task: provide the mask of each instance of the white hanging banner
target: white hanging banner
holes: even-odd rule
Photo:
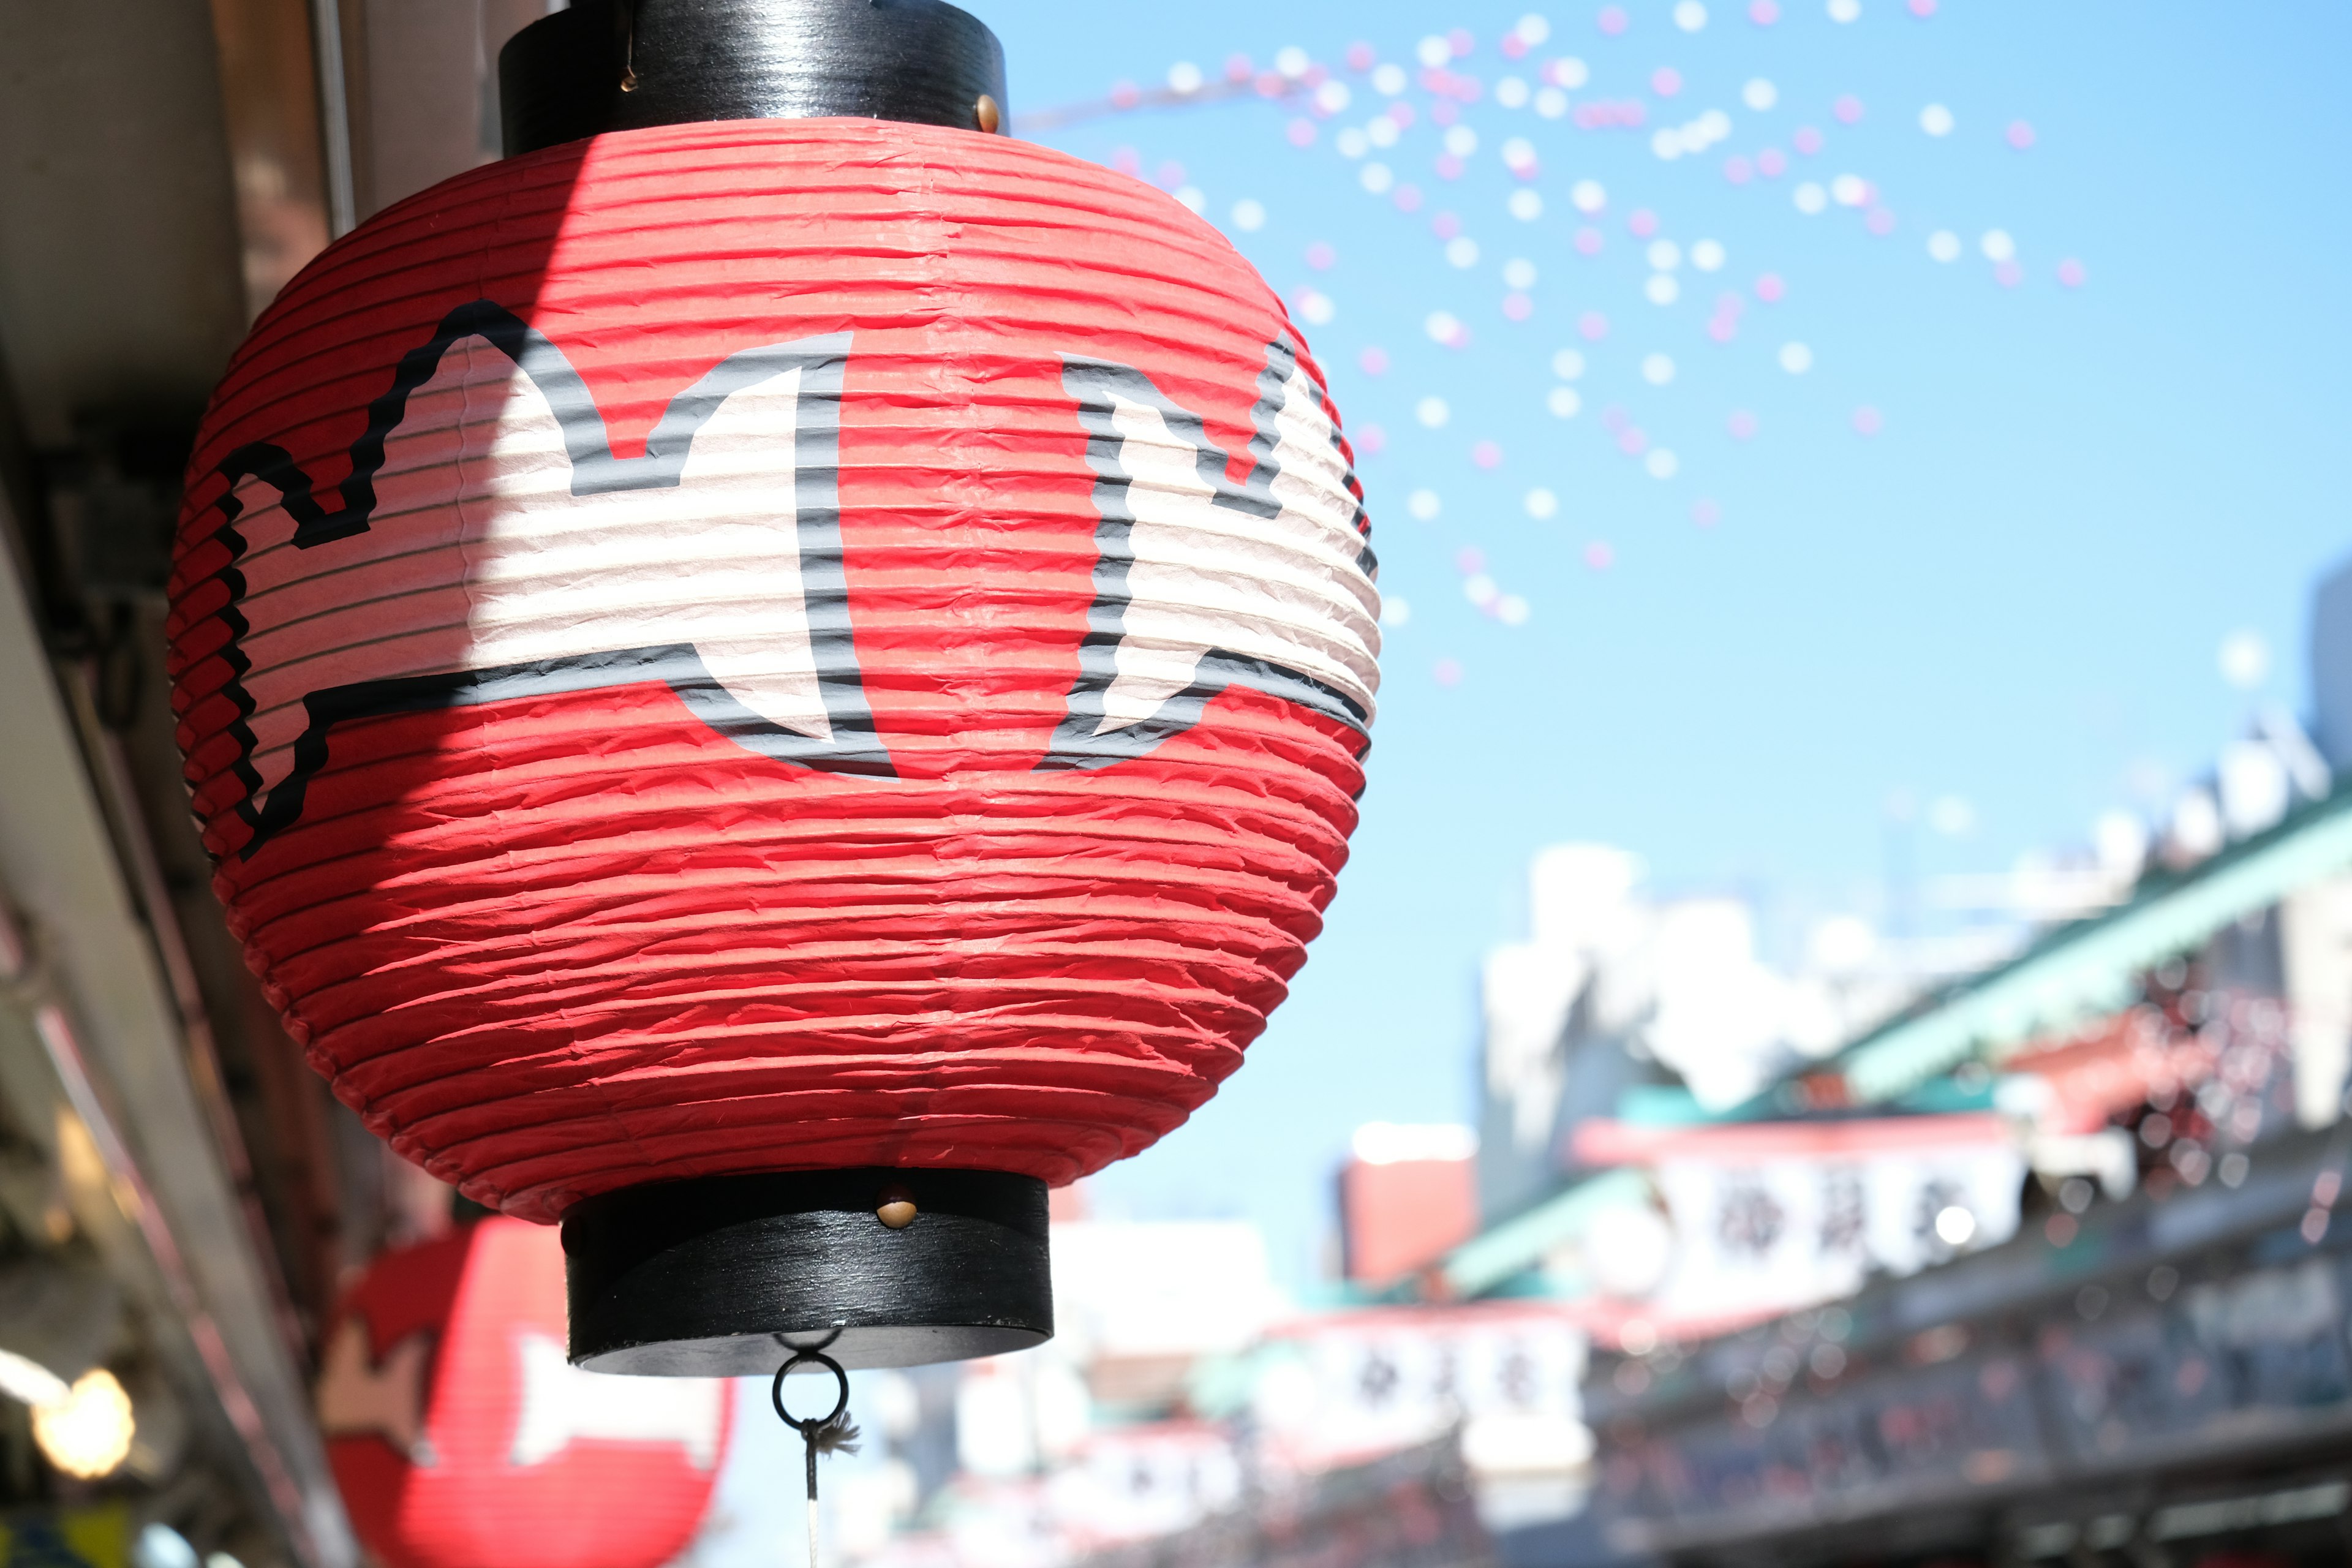
[[[1451,1308],[1372,1310],[1302,1321],[1270,1335],[1268,1364],[1259,1380],[1255,1406],[1270,1457],[1300,1470],[1321,1470],[1425,1443],[1460,1424],[1495,1415],[1538,1417],[1572,1429],[1579,1418],[1588,1338],[1583,1328],[1554,1307],[1494,1302]]]
[[[1874,1271],[1902,1276],[1969,1249],[1998,1244],[2016,1234],[2025,1163],[2007,1126],[1999,1117],[1969,1115],[1649,1131],[1612,1127],[1579,1140],[1580,1154],[1651,1163],[1676,1237],[1674,1262],[1654,1304],[1667,1317],[1764,1316],[1850,1295]]]

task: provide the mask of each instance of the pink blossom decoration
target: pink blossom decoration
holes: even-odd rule
[[[1450,30],[1447,36],[1447,44],[1454,58],[1467,58],[1475,50],[1475,40],[1473,35],[1465,28],[1456,27]]]
[[[1895,215],[1885,205],[1874,205],[1865,213],[1864,223],[1867,231],[1875,236],[1884,237],[1892,233],[1897,226]]]
[[[1449,181],[1459,179],[1466,166],[1463,160],[1449,153],[1441,153],[1434,162],[1434,170],[1440,178]]]
[[[1111,166],[1118,172],[1132,177],[1139,177],[1142,171],[1142,159],[1138,150],[1131,146],[1119,146],[1112,154]]]
[[[1647,121],[1647,106],[1642,100],[1589,100],[1577,105],[1572,115],[1573,122],[1581,130],[1638,129]]]
[[[1760,427],[1759,418],[1753,412],[1743,409],[1735,411],[1727,421],[1727,431],[1736,440],[1746,441],[1754,438]]]
[[[1908,9],[1915,17],[1923,20],[1930,18],[1936,15],[1937,8],[1937,0],[1908,0]]]
[[[2003,288],[2015,288],[2022,282],[2025,275],[2022,265],[2012,259],[1998,264],[1994,270],[1995,279]]]
[[[1605,572],[1612,566],[1615,558],[1612,548],[1604,541],[1594,541],[1587,544],[1583,553],[1585,563],[1589,569],[1597,572]]]
[[[1385,449],[1386,440],[1384,427],[1377,424],[1368,424],[1359,429],[1350,445],[1358,455],[1367,458],[1377,456]]]
[[[2079,259],[2070,258],[2061,260],[2056,269],[2057,279],[2062,285],[2070,289],[2081,287],[2086,281],[2087,274],[2085,267]]]
[[[1605,315],[1598,311],[1586,311],[1580,316],[1578,325],[1579,333],[1588,342],[1598,342],[1606,338],[1609,331],[1609,323]]]
[[[1819,153],[1824,144],[1824,139],[1821,132],[1811,126],[1800,127],[1791,137],[1792,145],[1800,154],[1810,156]]]
[[[1748,8],[1748,15],[1752,24],[1759,27],[1774,26],[1780,18],[1780,9],[1774,0],[1752,0]]]
[[[1670,67],[1663,67],[1654,71],[1650,79],[1651,89],[1660,97],[1670,98],[1678,95],[1684,86],[1683,79],[1679,71]]]
[[[1423,204],[1423,195],[1416,185],[1406,184],[1398,186],[1391,197],[1392,203],[1401,212],[1411,213],[1417,211]]]
[[[1844,94],[1835,100],[1832,109],[1832,116],[1843,124],[1850,125],[1857,123],[1864,118],[1864,110],[1861,100],[1853,94]]]
[[[1318,240],[1312,243],[1307,247],[1304,258],[1307,266],[1316,270],[1328,270],[1337,260],[1335,248],[1327,242]]]
[[[1599,229],[1591,226],[1585,226],[1579,228],[1573,239],[1574,248],[1581,255],[1591,257],[1599,255],[1604,247],[1604,237]]]
[[[1513,291],[1505,296],[1501,308],[1506,318],[1515,322],[1526,321],[1534,314],[1534,302],[1530,296],[1522,291]]]
[[[2036,142],[2036,134],[2030,123],[2021,119],[2011,122],[2006,129],[2005,138],[2009,145],[2016,151],[2022,152],[2032,148]]]
[[[1471,460],[1481,468],[1491,469],[1499,467],[1503,459],[1503,451],[1499,445],[1491,439],[1475,442],[1470,450]]]
[[[1122,110],[1131,110],[1140,102],[1140,89],[1131,80],[1119,80],[1112,86],[1108,98],[1113,108]]]
[[[1777,303],[1786,296],[1786,286],[1784,281],[1777,273],[1767,273],[1759,277],[1753,287],[1756,297],[1764,303]]]
[[[1360,353],[1358,359],[1360,369],[1366,374],[1376,376],[1384,374],[1390,367],[1390,359],[1384,349],[1378,346],[1368,346]]]
[[[1433,678],[1440,686],[1449,688],[1456,686],[1463,680],[1464,668],[1458,660],[1450,657],[1438,658],[1433,668]]]
[[[1162,163],[1155,173],[1155,182],[1164,189],[1173,190],[1181,186],[1186,183],[1186,169],[1181,163],[1171,160]]]
[[[1377,59],[1376,51],[1369,42],[1359,40],[1349,45],[1345,52],[1345,61],[1351,69],[1360,72],[1370,70]]]
[[[1702,499],[1695,502],[1691,510],[1691,519],[1700,528],[1712,528],[1720,521],[1721,511],[1719,504],[1712,499]]]
[[[1286,128],[1286,137],[1291,145],[1299,148],[1308,147],[1316,141],[1318,133],[1314,121],[1303,117],[1297,117],[1290,121]]]
[[[1441,240],[1451,240],[1461,233],[1461,224],[1457,215],[1448,210],[1438,213],[1431,222],[1432,232]]]
[[[1625,10],[1619,6],[1612,5],[1605,6],[1598,13],[1596,23],[1601,32],[1609,37],[1621,36],[1628,29],[1630,19]]]
[[[1876,437],[1884,427],[1884,417],[1880,411],[1874,406],[1865,405],[1856,407],[1852,416],[1852,424],[1854,430],[1864,437]]]
[[[1229,56],[1223,66],[1224,74],[1228,81],[1238,84],[1248,81],[1254,73],[1254,66],[1249,56],[1242,53],[1235,53]]]
[[[1723,166],[1723,174],[1727,182],[1737,186],[1748,184],[1753,176],[1754,169],[1750,160],[1743,154],[1733,154],[1727,159]]]
[[[1629,216],[1627,221],[1627,229],[1638,237],[1648,238],[1658,231],[1659,220],[1654,211],[1644,208],[1638,209]]]
[[[1778,178],[1787,170],[1787,158],[1778,148],[1769,147],[1760,151],[1756,156],[1756,165],[1759,174],[1769,179]]]
[[[1525,39],[1516,32],[1505,34],[1498,47],[1501,53],[1507,58],[1514,60],[1523,58],[1528,52],[1529,47]]]

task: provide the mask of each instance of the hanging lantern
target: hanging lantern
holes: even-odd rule
[[[495,1216],[379,1258],[346,1296],[328,1333],[316,1401],[331,1463],[358,1536],[388,1568],[654,1568],[675,1558],[700,1527],[730,1432],[728,1384],[715,1381],[599,1377],[571,1367],[565,1357],[564,1262],[556,1235],[543,1227]]]
[[[1208,224],[1140,183],[1001,134],[1003,57],[985,26],[937,0],[641,0],[573,6],[524,30],[501,60],[510,156],[387,209],[315,259],[263,314],[214,397],[193,462],[173,589],[173,672],[188,781],[234,932],[312,1062],[395,1149],[505,1214],[564,1224],[573,1357],[601,1370],[716,1374],[772,1371],[781,1333],[822,1338],[851,1367],[1018,1349],[1051,1333],[1045,1193],[1160,1138],[1232,1073],[1306,956],[1353,828],[1377,682],[1377,597],[1361,496],[1319,373],[1267,286]]]

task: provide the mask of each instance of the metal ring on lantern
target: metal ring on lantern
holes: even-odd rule
[[[780,1419],[812,1442],[816,1432],[839,1419],[845,1411],[850,1398],[850,1387],[845,1370],[820,1349],[798,1350],[778,1369],[772,1386],[772,1403]],[[793,1370],[805,1363],[813,1363],[831,1371],[837,1381],[838,1397],[833,1409],[824,1417],[797,1418],[790,1415],[783,1402],[782,1392],[784,1379]]]

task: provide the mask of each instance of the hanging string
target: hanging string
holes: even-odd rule
[[[846,1418],[850,1390],[845,1370],[820,1349],[797,1349],[776,1373],[772,1388],[772,1402],[779,1418],[800,1434],[804,1441],[808,1568],[818,1568],[818,1456],[836,1452],[856,1454],[860,1433]],[[831,1413],[822,1417],[797,1417],[789,1413],[782,1399],[785,1376],[803,1364],[814,1364],[834,1373],[839,1393]]]

